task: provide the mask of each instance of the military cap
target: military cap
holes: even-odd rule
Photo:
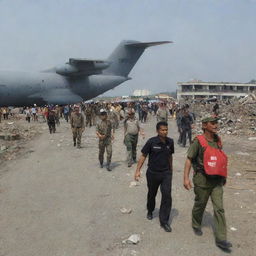
[[[100,114],[103,115],[107,114],[107,111],[104,109],[100,109]]]
[[[218,117],[214,116],[208,116],[204,117],[201,121],[203,122],[201,123],[212,122],[217,121],[220,119]]]

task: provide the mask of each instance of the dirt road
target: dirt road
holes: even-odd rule
[[[168,234],[160,228],[156,210],[154,219],[150,221],[146,219],[146,187],[145,176],[146,164],[144,168],[143,177],[138,187],[128,187],[133,179],[135,167],[128,168],[125,161],[126,155],[123,143],[123,129],[117,130],[113,148],[113,171],[109,172],[104,169],[99,168],[97,157],[98,150],[94,127],[86,129],[83,138],[82,149],[73,148],[70,127],[63,120],[56,134],[49,135],[45,124],[37,124],[45,127],[43,134],[26,145],[22,156],[1,166],[0,191],[0,256],[119,256],[123,255],[154,256],[158,255],[193,256],[197,255],[214,256],[225,255],[215,246],[212,228],[212,205],[209,201],[204,220],[203,237],[196,237],[191,230],[191,212],[194,196],[192,191],[185,191],[182,184],[183,166],[187,149],[176,146],[174,160],[173,195],[173,207],[171,221],[173,232]],[[229,188],[227,183],[224,196],[229,238],[234,247],[232,255],[239,255],[251,256],[255,255],[256,229],[256,217],[255,189],[251,187],[239,189]],[[132,234],[139,234],[142,240],[136,245],[123,244],[122,241]],[[155,135],[155,119],[144,125],[147,137]],[[170,120],[169,136],[177,139],[175,122]],[[122,214],[119,209],[123,207],[132,208],[132,214]],[[241,178],[231,170],[233,180]],[[139,139],[139,150],[146,141]],[[159,207],[159,195],[156,206]]]

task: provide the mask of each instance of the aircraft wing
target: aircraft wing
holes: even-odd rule
[[[54,69],[56,73],[65,76],[71,76],[88,75],[98,74],[102,73],[102,70],[106,69],[111,64],[107,61],[102,60],[98,60],[80,59],[70,58],[68,62],[65,64],[61,66],[59,66]]]

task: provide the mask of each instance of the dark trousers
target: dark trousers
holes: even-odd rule
[[[49,132],[51,133],[55,133],[56,129],[55,122],[48,122]]]
[[[149,171],[146,172],[148,190],[147,201],[147,209],[149,212],[153,212],[155,208],[155,197],[156,197],[159,186],[160,186],[161,193],[162,195],[160,209],[159,215],[159,219],[161,224],[167,224],[169,220],[172,204],[171,187],[172,189],[172,173],[170,172],[158,173],[153,173]]]
[[[90,128],[92,125],[92,120],[91,116],[86,116],[86,127],[88,127],[88,124]]]
[[[147,118],[147,114],[149,113],[142,111],[142,122],[146,122]]]
[[[69,114],[68,113],[64,113],[64,117],[66,121],[67,122],[68,122],[69,116]]]
[[[181,129],[182,128],[178,127],[179,136],[178,140],[178,144],[181,144],[182,142],[182,134]]]
[[[186,146],[186,141],[188,136],[189,142],[191,145],[192,131],[191,129],[182,129],[181,138],[181,142],[184,147]]]

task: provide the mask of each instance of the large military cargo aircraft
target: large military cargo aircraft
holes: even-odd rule
[[[39,72],[0,71],[0,106],[30,106],[35,104],[39,106],[52,104],[56,105],[73,104],[91,99],[109,90],[130,79],[128,75],[139,58],[147,47],[168,43],[172,43],[170,41],[152,42],[143,43],[136,41],[122,41],[107,60],[100,60],[78,59],[70,58],[66,64],[50,69]]]

